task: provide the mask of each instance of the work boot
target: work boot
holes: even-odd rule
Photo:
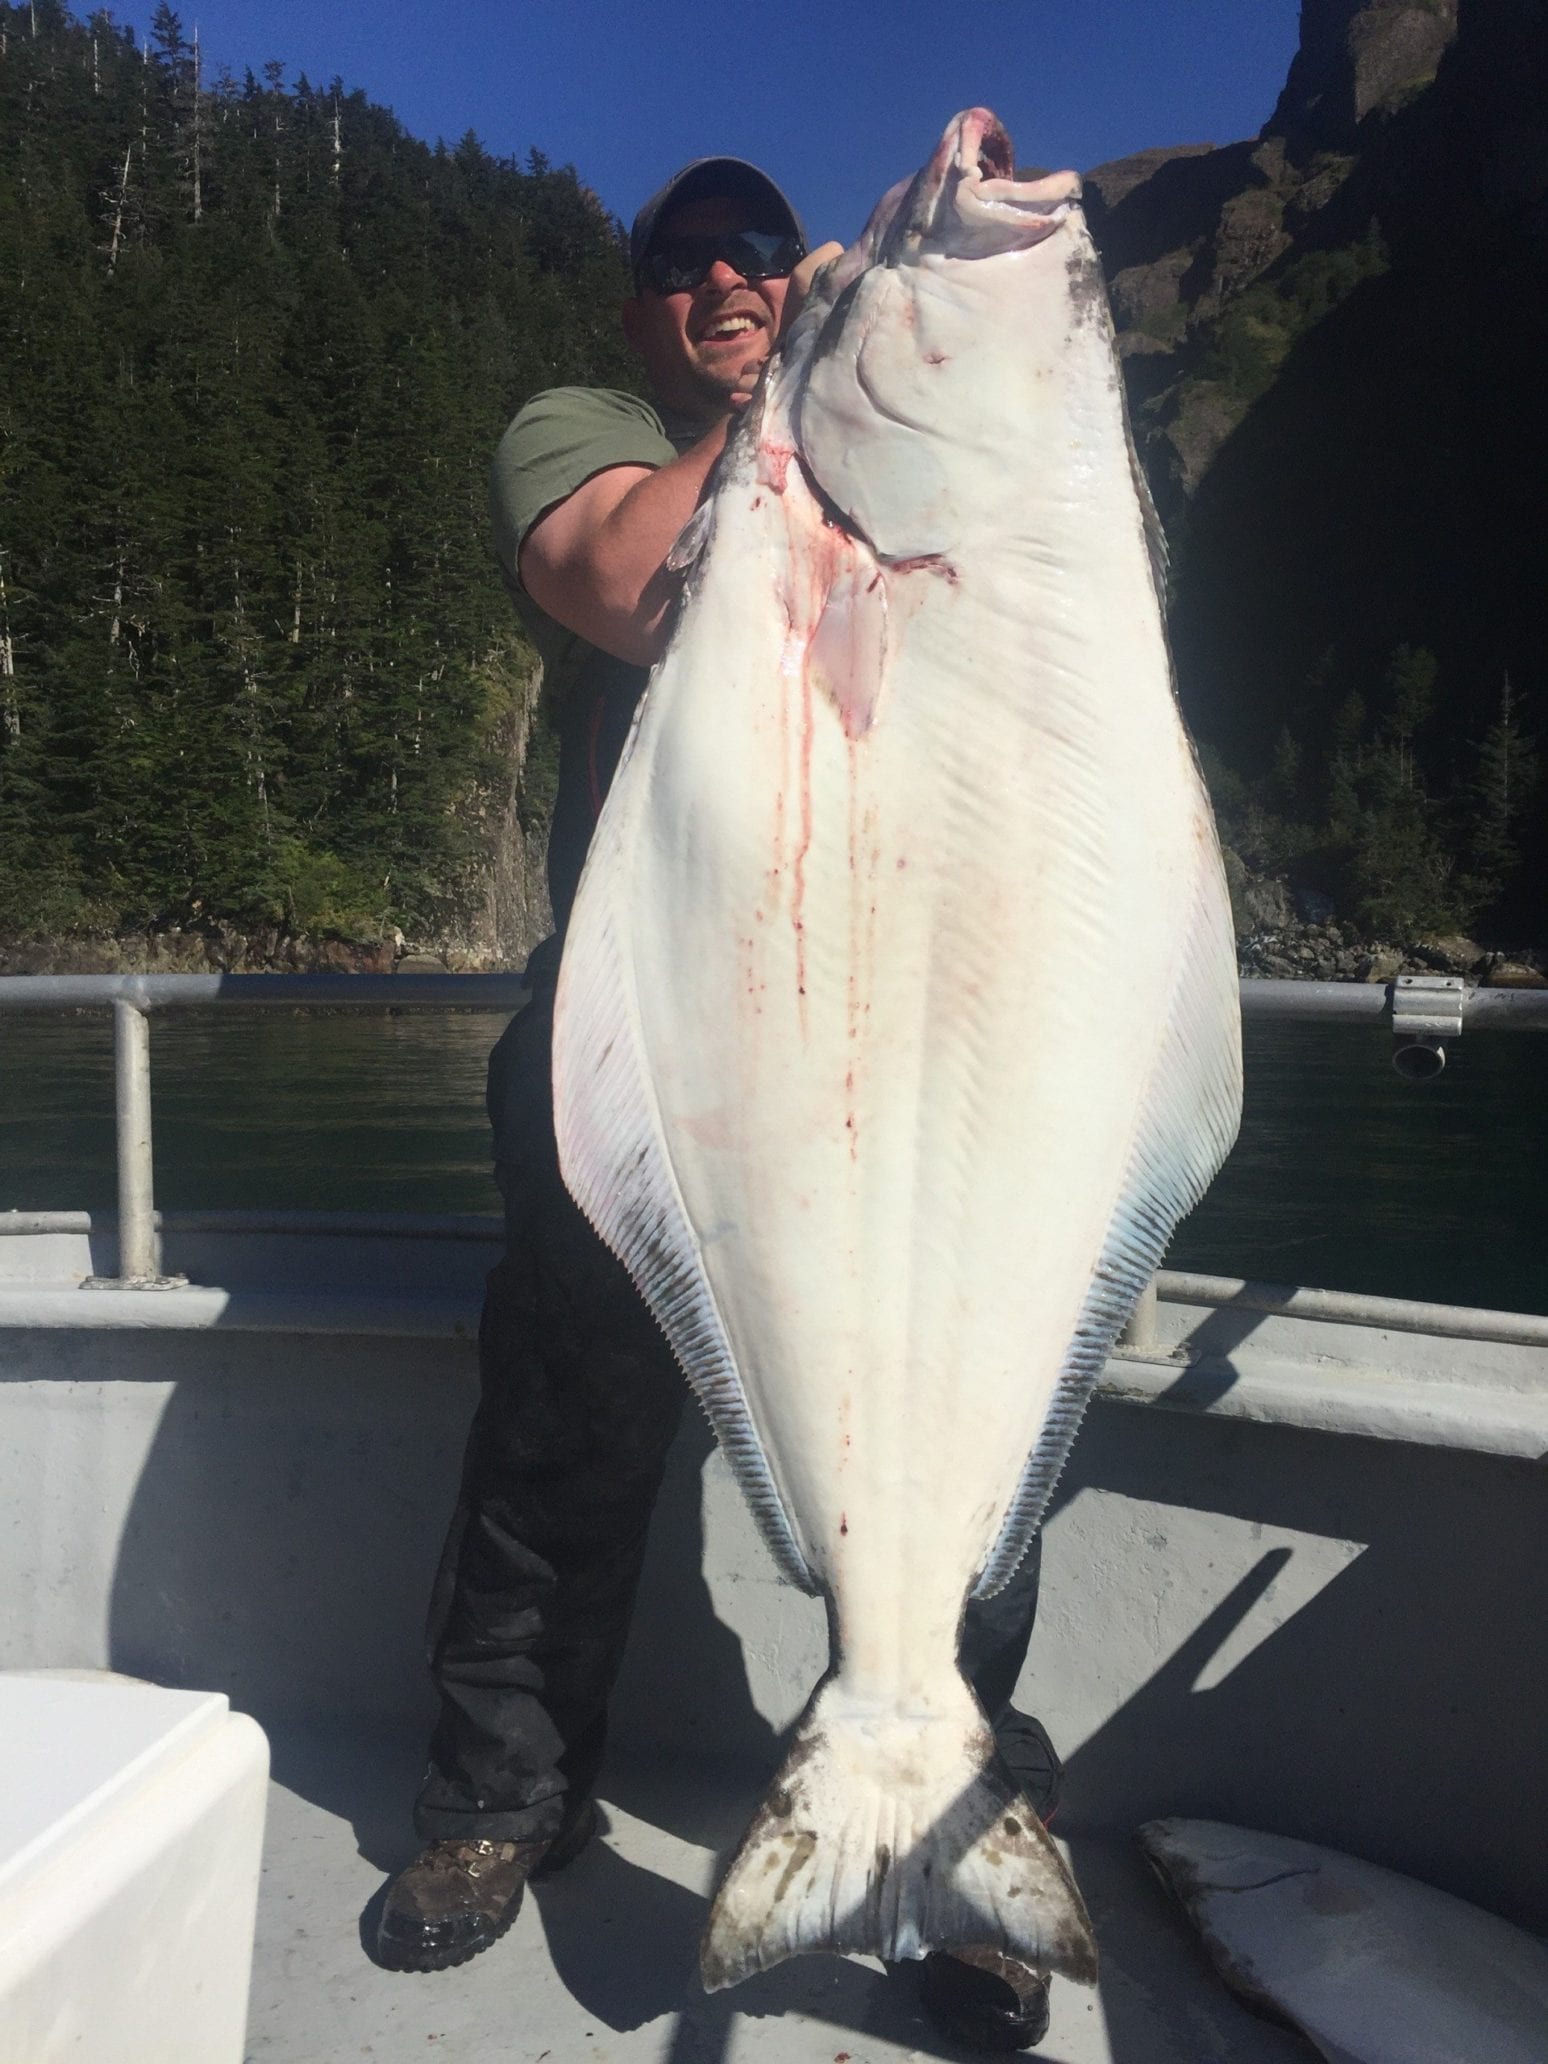
[[[1003,2052],[1028,2049],[1043,2039],[1050,2025],[1048,1982],[1029,1966],[994,1950],[967,1950],[954,1955],[931,1953],[924,1961],[920,1998],[926,2013],[944,2033],[965,2046]]]
[[[954,1955],[934,1951],[924,1959],[920,1997],[925,2012],[944,2032],[963,2045],[991,2051],[1009,2052],[1031,2048],[1048,2033],[1050,2014],[1047,1979],[1028,1965],[994,1950],[970,1950]],[[1057,1806],[1063,1767],[1046,1731],[1034,1717],[1010,1710],[996,1731],[1000,1754],[1046,1826]]]
[[[999,1754],[1026,1795],[1045,1827],[1052,1821],[1058,1805],[1063,1773],[1061,1760],[1040,1720],[1009,1708],[995,1732]]]
[[[545,1877],[572,1861],[597,1829],[597,1809],[588,1799],[568,1826],[551,1840],[524,1841],[457,1838],[431,1842],[389,1885],[377,1935],[377,1962],[387,1969],[425,1973],[460,1965],[495,1943],[518,1917],[527,1880]]]

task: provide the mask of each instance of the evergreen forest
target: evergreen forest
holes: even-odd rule
[[[393,925],[420,939],[456,929],[485,862],[489,815],[511,806],[510,740],[521,737],[531,666],[487,544],[486,469],[499,433],[526,395],[558,382],[630,383],[615,312],[626,279],[616,226],[570,169],[493,159],[471,134],[454,149],[426,146],[341,82],[286,81],[282,64],[210,78],[180,17],[163,3],[145,46],[104,13],[81,22],[53,0],[0,1],[0,939],[110,933],[205,921],[372,938]],[[523,804],[541,814],[552,778],[540,725]]]

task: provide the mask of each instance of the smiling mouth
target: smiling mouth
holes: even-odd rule
[[[700,333],[699,342],[716,342],[736,340],[759,331],[763,326],[756,318],[746,314],[732,314],[722,316],[707,324]]]

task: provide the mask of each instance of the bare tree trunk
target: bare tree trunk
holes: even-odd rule
[[[333,101],[333,154],[332,175],[336,190],[340,187],[342,158],[341,116],[338,97],[336,92]]]
[[[196,224],[202,220],[201,178],[202,166],[202,75],[199,30],[195,25],[192,46],[192,181],[193,219]]]
[[[282,99],[284,66],[280,60],[269,60],[263,67],[263,76],[273,100],[273,186],[270,219],[271,234],[277,226],[281,210],[281,150],[283,103]]]
[[[125,547],[120,539],[116,562],[113,595],[113,613],[110,626],[110,649],[116,649],[120,640],[126,557]]]
[[[15,686],[14,646],[9,622],[8,599],[4,575],[4,559],[0,557],[0,735],[13,744],[21,736],[21,721]]]
[[[266,847],[272,843],[270,808],[266,780],[266,770],[262,752],[260,718],[257,706],[257,681],[245,656],[243,662],[244,690],[249,707],[250,761],[254,769],[255,785],[261,813],[263,841]]]
[[[132,140],[127,147],[115,203],[112,235],[107,270],[110,277],[114,274],[121,243],[133,148]]]

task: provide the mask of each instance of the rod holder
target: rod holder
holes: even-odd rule
[[[1461,1037],[1468,998],[1464,979],[1453,976],[1400,976],[1392,985],[1393,1068],[1406,1080],[1417,1082],[1435,1079],[1444,1068],[1447,1059],[1445,1040]]]

